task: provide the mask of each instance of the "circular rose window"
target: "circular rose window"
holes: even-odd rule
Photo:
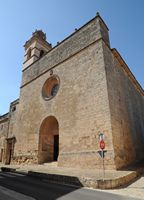
[[[48,78],[44,84],[42,90],[42,95],[45,100],[49,100],[53,98],[57,93],[59,88],[59,78],[57,76],[53,76],[49,78]]]

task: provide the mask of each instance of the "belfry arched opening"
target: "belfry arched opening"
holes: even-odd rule
[[[56,161],[58,160],[59,150],[59,127],[57,119],[53,116],[48,116],[48,117],[44,119],[40,127],[39,142],[38,162],[40,164],[48,162]]]

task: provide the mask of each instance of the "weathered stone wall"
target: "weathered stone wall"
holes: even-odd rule
[[[120,168],[138,160],[144,158],[144,153],[143,155],[144,149],[144,97],[142,93],[138,90],[139,86],[135,85],[132,79],[132,74],[128,68],[126,73],[123,67],[118,60],[112,53],[110,49],[103,43],[105,61],[107,80],[109,99],[111,114],[111,118],[113,137],[113,141],[115,153],[115,157],[116,167]]]
[[[9,117],[10,121],[9,119],[9,125],[8,136],[6,137],[11,138],[15,136],[15,132],[13,130],[14,126],[18,124],[16,124],[16,119],[17,111],[18,107],[19,99],[15,100],[15,101],[11,103],[9,113]]]
[[[5,158],[6,141],[6,140],[8,133],[9,116],[8,114],[1,116],[0,119],[0,162],[3,162]]]
[[[7,113],[6,115],[2,116],[0,116],[0,137],[7,137],[8,131],[8,117],[9,117]]]

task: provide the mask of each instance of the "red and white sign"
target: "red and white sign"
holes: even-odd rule
[[[105,144],[104,140],[100,140],[100,147],[102,150],[105,149]]]

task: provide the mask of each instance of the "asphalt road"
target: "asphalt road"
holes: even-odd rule
[[[73,187],[60,184],[50,183],[39,179],[16,173],[8,172],[0,172],[0,200],[57,200],[55,199],[62,200],[136,200],[138,199],[134,199],[104,192],[103,191],[89,190],[91,189]]]

